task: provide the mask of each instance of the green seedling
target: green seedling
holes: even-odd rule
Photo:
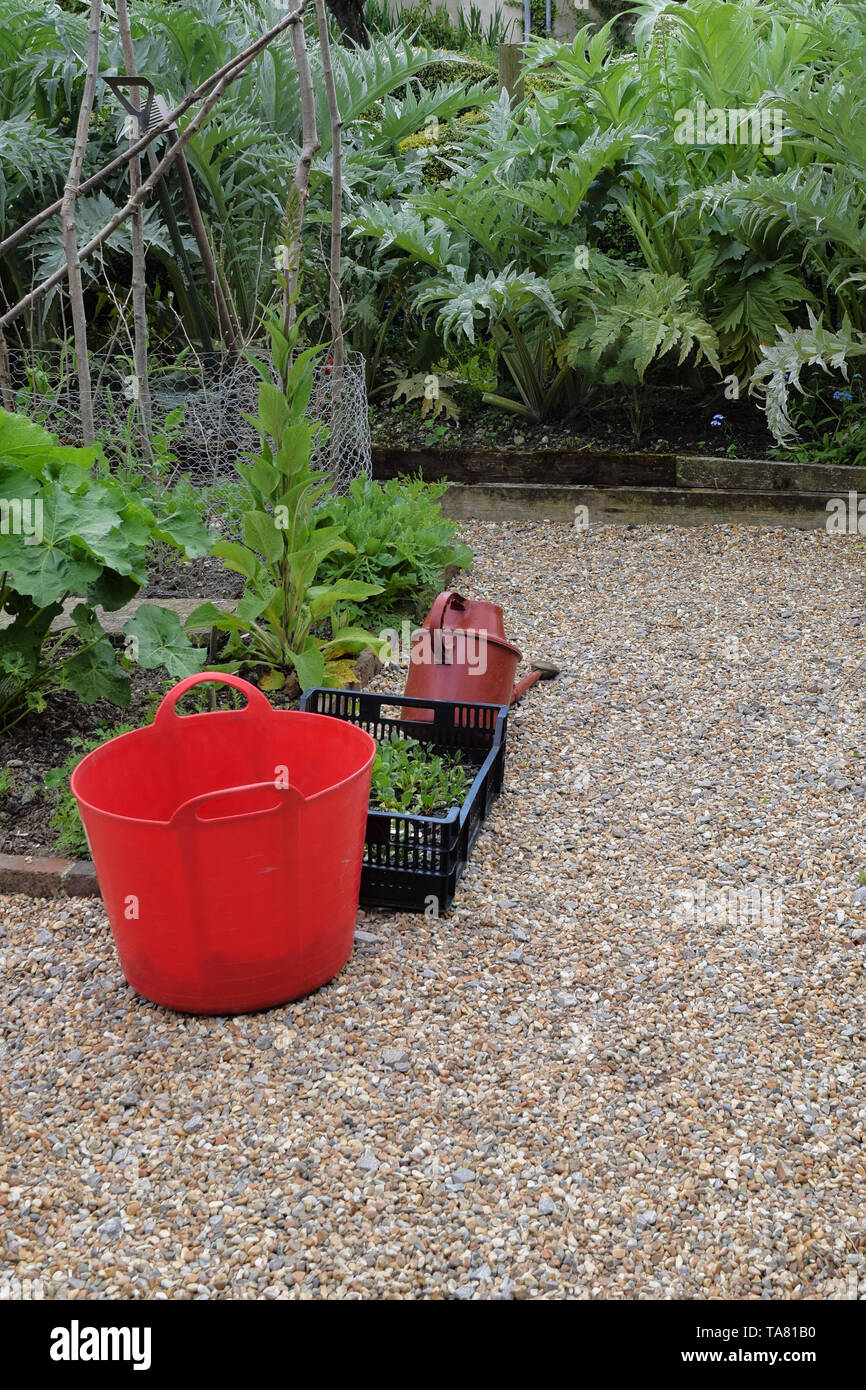
[[[430,755],[426,747],[417,740],[392,733],[388,740],[380,742],[373,764],[371,788],[371,805],[373,809],[400,812],[415,812],[432,815],[462,803],[465,798],[471,779],[455,755]]]

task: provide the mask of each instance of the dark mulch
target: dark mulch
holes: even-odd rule
[[[9,767],[13,773],[12,787],[0,801],[0,851],[10,854],[49,854],[53,852],[56,832],[48,822],[57,795],[44,788],[45,773],[64,764],[71,751],[70,740],[77,735],[86,737],[98,728],[111,728],[123,722],[135,725],[147,723],[152,713],[152,697],[161,696],[170,685],[163,672],[137,670],[132,675],[132,694],[129,706],[122,709],[102,699],[90,706],[83,705],[71,692],[59,692],[51,696],[47,710],[24,719],[7,734],[0,734],[0,766]]]
[[[705,454],[753,459],[767,457],[776,445],[754,400],[727,401],[721,389],[703,397],[680,387],[662,387],[652,392],[650,413],[639,439],[631,431],[622,399],[617,406],[590,410],[570,421],[536,425],[520,417],[489,406],[463,410],[457,423],[442,414],[437,421],[421,417],[419,402],[391,404],[387,399],[374,402],[372,426],[373,442],[384,447],[493,448],[513,449],[574,448],[582,450]],[[721,424],[711,425],[712,418],[720,413],[724,418]]]
[[[27,717],[6,734],[0,734],[0,767],[9,767],[14,777],[9,791],[0,800],[0,853],[41,855],[53,853],[56,830],[48,823],[57,794],[44,788],[45,772],[63,765],[72,752],[70,740],[76,736],[87,737],[99,729],[111,729],[120,724],[143,725],[150,721],[158,701],[175,682],[162,671],[135,670],[131,674],[131,701],[122,709],[102,699],[87,707],[68,691],[51,695],[47,710]],[[167,564],[152,570],[148,586],[141,596],[157,601],[169,597],[196,597],[218,599],[238,596],[240,577],[226,570],[221,561],[205,558],[186,564]]]
[[[171,558],[171,554],[166,548],[166,560],[162,563],[156,563],[148,569],[147,599],[182,598],[197,598],[217,600],[240,597],[244,581],[241,576],[227,569],[223,561],[217,557],[206,556],[187,563],[179,564]]]

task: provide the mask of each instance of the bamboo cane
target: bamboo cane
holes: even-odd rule
[[[77,368],[83,443],[87,445],[93,443],[95,433],[81,262],[77,239],[76,202],[79,195],[81,171],[85,155],[98,75],[102,0],[91,0],[88,34],[86,77],[69,170],[60,209],[62,236]]]
[[[233,64],[227,64],[221,71],[223,76],[203,104],[200,110],[179,135],[177,141],[155,165],[147,179],[143,181],[140,188],[79,251],[79,260],[83,260],[107,240],[110,236],[153,191],[159,180],[191,138],[200,130],[227,87],[240,75],[266,44],[264,39],[246,49]],[[0,330],[6,326],[65,278],[66,270],[62,267],[36,286],[0,318]],[[298,25],[308,0],[301,0],[299,8],[269,32],[271,40],[290,26]],[[151,130],[151,136],[166,131],[171,123],[167,117]],[[128,162],[129,150],[124,155],[103,170],[103,174]],[[130,148],[136,152],[147,147],[151,139],[143,139]],[[188,98],[182,109],[186,109],[191,103]],[[83,192],[86,186],[82,184],[78,192]]]
[[[137,398],[145,439],[145,448],[150,454],[150,437],[152,418],[148,360],[148,329],[146,299],[146,267],[142,209],[138,206],[131,216],[133,326],[134,338],[133,352],[135,377],[137,382]],[[126,73],[127,77],[138,77],[127,0],[117,0],[116,13]],[[133,196],[141,186],[141,164],[139,155],[133,155],[129,162],[129,176],[130,192]],[[135,144],[135,131],[130,128],[130,144]]]

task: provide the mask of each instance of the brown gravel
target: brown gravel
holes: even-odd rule
[[[121,978],[100,904],[0,900],[2,1102],[6,1153],[0,1188],[0,1276],[42,1280],[45,1297],[418,1298],[866,1298],[866,1247],[859,1204],[866,1172],[862,1057],[866,984],[864,849],[862,547],[824,534],[721,528],[597,528],[581,539],[562,524],[516,523],[467,528],[478,558],[467,592],[499,599],[524,652],[560,663],[563,676],[532,691],[512,719],[507,784],[446,919],[363,913],[354,957],[333,985],[292,1006],[234,1020],[184,1019],[136,999]]]

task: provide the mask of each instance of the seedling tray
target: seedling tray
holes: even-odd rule
[[[452,905],[456,887],[487,814],[503,786],[508,707],[481,703],[468,703],[365,692],[314,688],[303,694],[301,709],[349,721],[365,729],[378,741],[387,740],[393,731],[429,745],[435,753],[458,753],[462,764],[476,773],[461,807],[452,807],[444,817],[370,809],[368,816],[360,892],[361,904],[440,915]],[[402,714],[412,708],[433,712],[433,720],[404,718]]]

